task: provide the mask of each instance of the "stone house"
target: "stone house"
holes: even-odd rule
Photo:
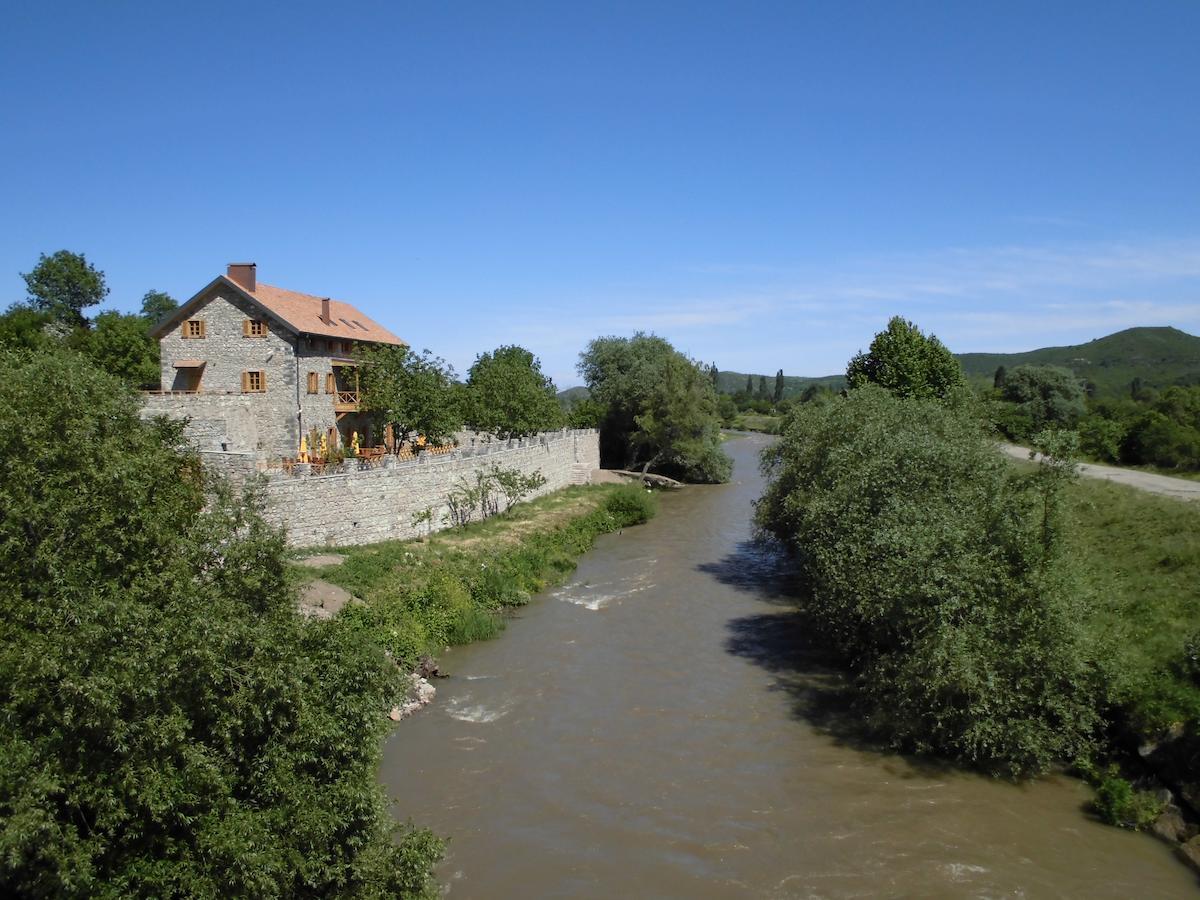
[[[258,283],[255,263],[229,264],[227,274],[217,277],[150,332],[159,342],[161,358],[161,390],[145,395],[145,413],[189,418],[187,435],[200,449],[255,453],[271,458],[296,457],[302,434],[333,429],[345,444],[356,430],[365,447],[375,441],[368,416],[361,412],[355,351],[363,345],[405,345],[403,341],[348,303]]]

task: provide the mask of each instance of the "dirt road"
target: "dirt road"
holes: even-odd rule
[[[1164,495],[1186,500],[1200,500],[1200,482],[1166,476],[1135,470],[1088,463],[1080,463],[1079,468],[1082,476],[1112,481],[1152,493]],[[1001,449],[1012,458],[1029,460],[1031,451],[1027,448],[1009,444],[1001,444]]]

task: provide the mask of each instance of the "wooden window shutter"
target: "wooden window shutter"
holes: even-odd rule
[[[266,371],[259,371],[259,391],[266,392],[267,388],[266,375]]]
[[[249,392],[249,373],[244,370],[241,374],[241,388],[242,392]]]
[[[319,376],[317,372],[309,372],[307,378],[307,390],[308,394],[317,394],[319,391]]]
[[[251,333],[250,327],[252,322],[248,319],[243,320],[243,337],[249,337]]]
[[[335,374],[331,372],[326,374],[326,393],[331,394],[335,393]]]

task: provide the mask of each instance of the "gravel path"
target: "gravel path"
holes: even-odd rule
[[[1185,500],[1200,500],[1200,482],[1166,476],[1130,469],[1087,463],[1079,463],[1080,473],[1086,477],[1097,478],[1131,486],[1141,490]],[[1017,459],[1029,460],[1031,451],[1027,448],[1009,444],[1001,444],[1001,449],[1008,455]]]

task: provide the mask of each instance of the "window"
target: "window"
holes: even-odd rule
[[[184,320],[182,332],[182,337],[186,339],[200,339],[206,337],[205,321],[197,319]]]
[[[319,394],[319,373],[315,372],[309,372],[307,378],[307,394]]]
[[[348,355],[352,353],[352,346],[351,342],[347,341],[342,343],[342,352]]]
[[[268,333],[265,321],[261,320],[248,319],[243,321],[243,334],[247,337],[265,337]]]
[[[337,342],[330,340],[326,340],[325,345],[326,351],[331,353],[336,352]]]
[[[265,392],[265,372],[261,371],[246,371],[242,373],[242,392]]]
[[[332,371],[326,374],[326,383],[325,390],[326,394],[334,394],[336,391],[336,382],[335,375]]]

